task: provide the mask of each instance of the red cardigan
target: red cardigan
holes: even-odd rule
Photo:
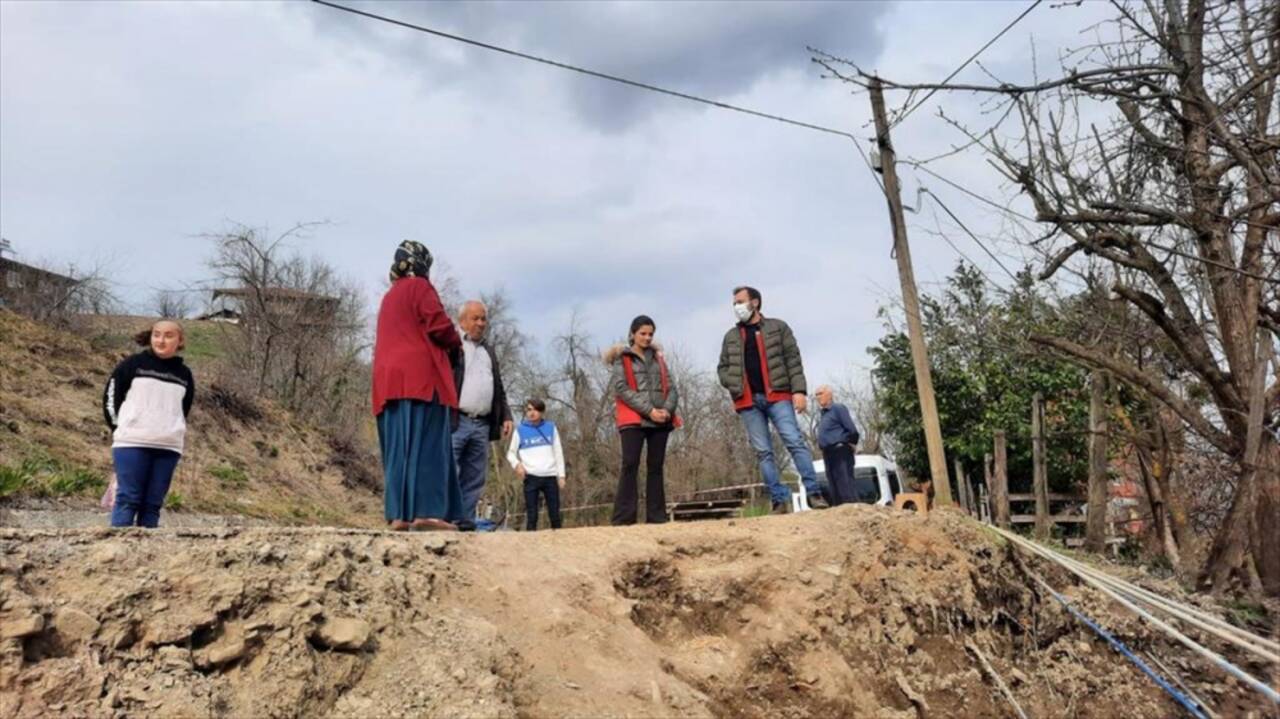
[[[407,277],[395,281],[382,300],[378,316],[373,359],[372,396],[374,415],[381,414],[388,400],[411,399],[436,402],[455,408],[458,404],[448,353],[461,347],[461,339],[443,307],[435,288],[425,278]]]

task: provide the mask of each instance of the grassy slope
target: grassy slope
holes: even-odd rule
[[[109,372],[118,360],[133,350],[128,336],[148,323],[142,318],[94,318],[80,334],[55,330],[0,309],[0,502],[21,502],[32,497],[59,497],[74,505],[89,505],[101,495],[110,472],[109,433],[101,416],[100,397]],[[186,450],[168,499],[171,509],[247,515],[293,524],[380,525],[381,499],[369,490],[348,487],[334,451],[321,431],[295,421],[288,413],[264,401],[253,401],[262,417],[243,421],[213,401],[211,387],[225,326],[187,321],[188,345],[185,355],[196,377],[199,398],[190,418]],[[359,459],[377,472],[377,458],[370,454]]]

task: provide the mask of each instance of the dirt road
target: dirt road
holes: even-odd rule
[[[0,716],[126,716],[773,717],[842,716],[891,717],[1006,716],[1012,711],[979,669],[974,650],[988,657],[1026,711],[1037,717],[1172,716],[1174,709],[1157,688],[1051,603],[1036,598],[1003,547],[969,521],[938,511],[926,518],[860,505],[804,514],[708,523],[478,535],[402,534],[360,530],[233,528],[138,530],[0,530]],[[1136,647],[1165,648],[1139,625],[1080,588],[1066,594]]]

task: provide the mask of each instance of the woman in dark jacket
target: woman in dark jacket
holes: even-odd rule
[[[407,240],[398,247],[390,275],[392,283],[379,306],[373,361],[372,396],[384,469],[385,517],[392,529],[451,530],[462,517],[461,492],[451,447],[450,414],[457,409],[457,397],[448,356],[459,349],[462,342],[427,275],[433,259],[423,244]]]
[[[640,315],[631,322],[627,345],[617,345],[606,352],[604,359],[612,368],[610,385],[615,395],[615,413],[622,446],[622,465],[612,521],[613,525],[635,524],[637,520],[637,480],[641,451],[647,444],[646,523],[662,523],[667,521],[663,468],[667,442],[672,429],[681,425],[677,413],[678,393],[670,378],[661,350],[652,342],[656,324],[648,316]]]

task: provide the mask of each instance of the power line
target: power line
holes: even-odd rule
[[[322,0],[312,0],[312,2],[341,11],[507,55],[641,89],[802,128],[847,138],[853,142],[864,163],[882,190],[883,184],[877,171],[855,135],[845,131],[789,118],[662,87],[533,55],[420,25]],[[947,83],[1044,0],[1036,0],[1031,5],[948,76],[941,84]],[[907,163],[918,169],[923,170],[952,186],[1005,212],[1030,220],[1030,218],[1010,210],[959,185],[916,163]],[[898,117],[890,127],[895,126],[931,97],[939,88],[934,88],[921,100]],[[1249,276],[1257,277],[1249,273],[1223,265],[1223,269],[1230,269]],[[1190,259],[1216,264],[1203,258],[1186,255]],[[972,236],[970,231],[960,223],[963,229]],[[1178,253],[1170,248],[1162,248],[1167,251]]]
[[[503,54],[594,77],[727,110],[829,134],[841,136],[857,141],[856,137],[848,132],[764,112],[661,87],[646,83],[541,57],[450,33],[334,3],[327,0],[312,0],[312,2],[342,11]]]
[[[941,86],[945,85],[976,59],[987,49],[1016,25],[1040,4],[1044,0],[1035,0],[1026,9],[975,52],[935,87],[928,92],[920,101],[906,108],[889,126],[890,131],[903,121],[913,112],[925,103],[939,90]]]
[[[1142,244],[1185,259],[1194,261],[1266,283],[1280,285],[1280,279],[1248,271],[1223,262],[1184,251],[1171,246],[1161,244],[1147,237]],[[1010,216],[1038,224],[1045,224],[1044,222],[1014,210],[996,201],[979,194],[915,161],[908,160],[904,163],[911,165],[915,169],[926,173],[959,191]],[[935,194],[925,188],[926,192],[936,198]]]
[[[868,156],[859,143],[857,137],[849,132],[768,113],[654,85],[541,57],[435,29],[322,0],[311,0],[315,3],[356,15],[425,33],[476,47],[565,70],[649,91],[802,128],[847,138],[853,142],[864,163],[883,191],[883,182]]]
[[[1001,261],[999,257],[988,248],[950,209],[942,200],[942,199],[926,187],[922,187],[923,192],[928,193],[934,200],[955,223],[979,245],[982,250],[1004,270],[1016,284],[1019,280],[1018,276],[1014,273]]]

